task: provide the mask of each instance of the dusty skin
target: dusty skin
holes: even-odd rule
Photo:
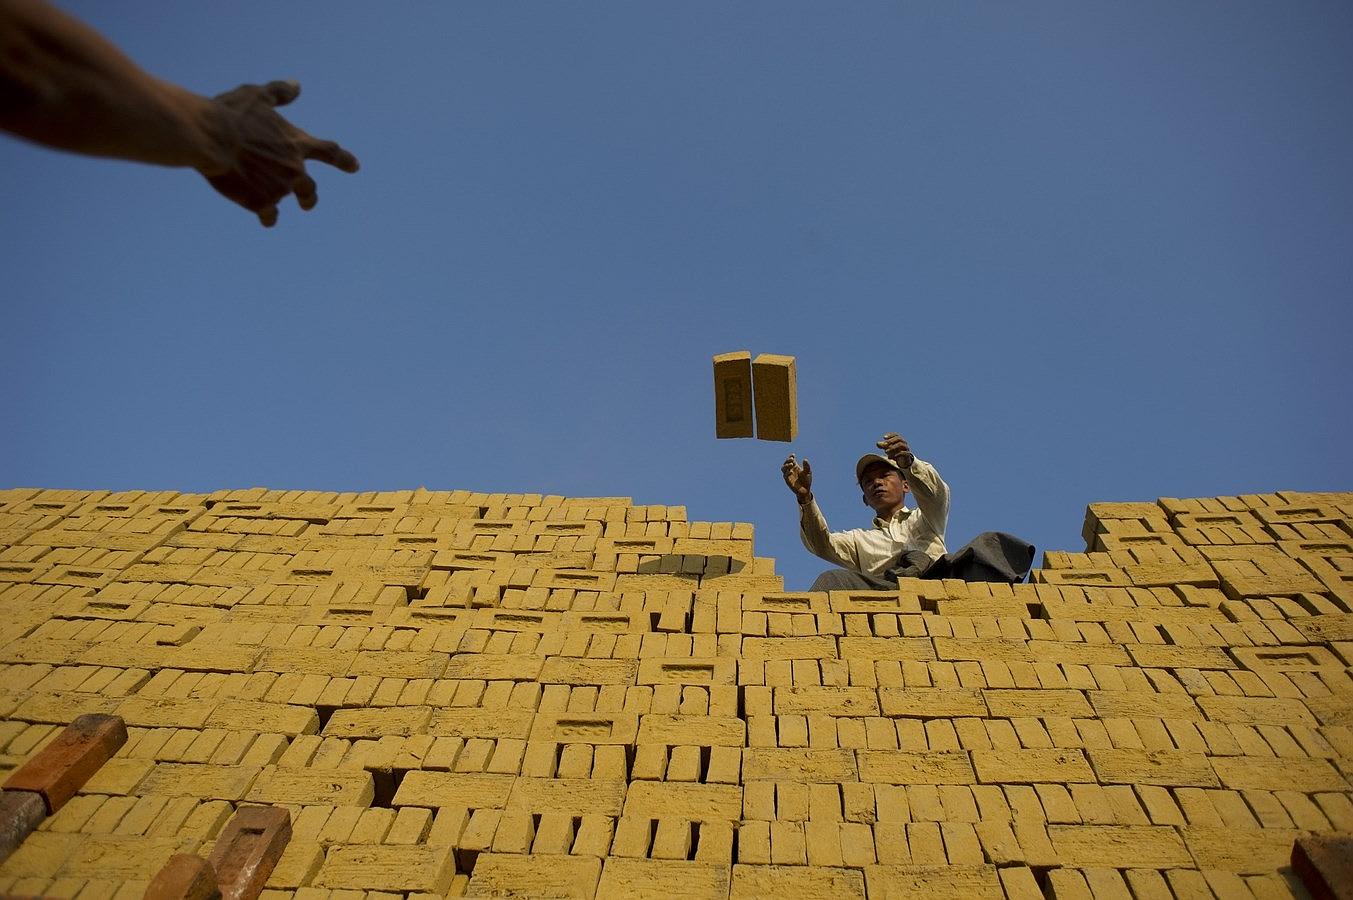
[[[277,223],[279,203],[293,193],[301,209],[310,210],[318,203],[317,185],[305,168],[306,161],[318,161],[350,173],[358,171],[358,158],[335,142],[314,137],[287,120],[275,110],[296,100],[301,86],[293,81],[272,81],[263,85],[243,85],[211,99],[150,75],[90,27],[41,0],[0,0],[0,129],[44,146],[90,155],[198,170],[220,194],[255,214],[266,228]]]

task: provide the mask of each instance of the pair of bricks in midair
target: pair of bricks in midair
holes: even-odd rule
[[[774,354],[759,354],[754,361],[748,351],[737,351],[713,357],[717,438],[735,438],[752,437],[755,424],[755,437],[764,440],[793,441],[797,434],[797,389],[794,357]]]

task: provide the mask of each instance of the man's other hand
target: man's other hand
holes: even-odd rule
[[[797,464],[794,454],[790,454],[782,465],[782,474],[786,484],[796,496],[800,504],[807,503],[811,496],[812,473],[810,464],[805,457],[801,465]]]
[[[884,435],[876,445],[881,450],[900,467],[904,470],[909,469],[914,461],[914,457],[906,440],[897,434],[891,432]]]
[[[274,81],[264,85],[243,85],[214,98],[214,113],[209,126],[219,150],[212,161],[197,167],[216,191],[257,215],[266,228],[277,223],[279,202],[293,192],[301,209],[308,210],[317,205],[316,182],[305,172],[305,160],[316,160],[350,173],[358,171],[358,158],[334,142],[318,139],[294,126],[274,109],[287,104],[300,94],[300,85],[293,81]]]

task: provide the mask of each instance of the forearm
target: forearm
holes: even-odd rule
[[[91,28],[40,0],[0,0],[0,128],[38,143],[75,152],[166,165],[210,169],[221,163],[210,134],[215,125],[211,100],[149,75]]]
[[[848,568],[858,569],[858,561],[850,551],[854,548],[840,546],[840,541],[834,540],[823,515],[815,500],[810,498],[808,502],[800,505],[800,535],[805,548],[817,557]]]
[[[950,489],[933,466],[917,458],[913,458],[912,466],[905,474],[910,488],[918,508],[923,516],[928,520],[938,533],[943,534],[946,528],[950,502]]]

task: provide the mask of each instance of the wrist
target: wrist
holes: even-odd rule
[[[209,178],[229,172],[234,166],[235,150],[238,140],[232,111],[219,102],[207,97],[184,91],[175,101],[185,112],[188,135],[187,141],[191,157],[190,166]]]
[[[813,496],[810,490],[803,493],[797,496],[797,501],[800,506],[805,506],[813,500]]]

